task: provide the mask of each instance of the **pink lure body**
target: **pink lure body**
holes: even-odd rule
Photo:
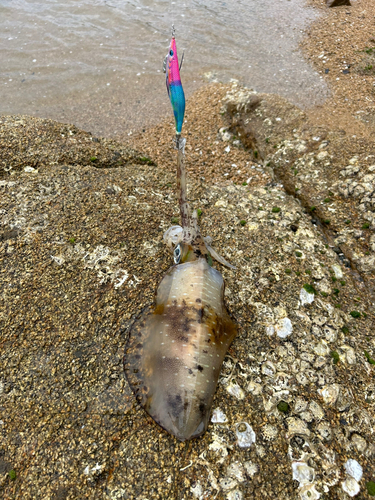
[[[176,126],[176,132],[179,136],[181,133],[185,110],[185,97],[181,82],[177,52],[176,42],[174,37],[172,37],[168,54],[167,54],[166,77],[166,84],[169,96],[172,106],[174,114]]]

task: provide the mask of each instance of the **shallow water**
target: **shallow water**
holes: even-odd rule
[[[124,135],[155,123],[170,111],[161,64],[168,48],[171,23],[175,23],[178,52],[186,51],[181,74],[185,92],[188,96],[205,81],[204,73],[224,82],[236,77],[242,83],[259,91],[280,93],[304,108],[322,102],[328,93],[325,84],[305,61],[298,49],[301,31],[316,15],[313,10],[301,6],[300,0],[231,0],[223,1],[207,0],[186,2],[166,0],[87,0],[58,2],[54,0],[0,0],[0,83],[1,95],[0,114],[30,114],[75,124],[97,135]]]

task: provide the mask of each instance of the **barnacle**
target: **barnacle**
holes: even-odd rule
[[[252,428],[247,422],[236,423],[236,430],[237,442],[238,446],[245,448],[250,447],[256,441],[256,437],[255,433]]]
[[[312,413],[311,412],[307,410],[308,411],[304,411],[299,414],[300,418],[309,423],[313,421],[314,418]]]
[[[324,411],[318,403],[314,401],[311,401],[309,405],[309,410],[312,414],[315,419],[319,421],[319,420],[323,419],[325,414]]]
[[[308,402],[304,399],[300,397],[297,397],[294,406],[294,410],[297,414],[298,413],[305,411],[308,405]]]
[[[251,479],[259,470],[259,469],[258,465],[250,461],[246,461],[245,463],[244,461],[244,467],[246,471],[246,472],[250,477]]]
[[[328,422],[320,422],[317,427],[317,431],[323,440],[330,441],[332,438],[332,433],[330,425],[329,426]]]

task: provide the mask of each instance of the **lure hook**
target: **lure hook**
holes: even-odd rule
[[[173,23],[172,26],[172,33],[171,34],[172,38],[175,38],[175,28]]]
[[[182,65],[184,58],[184,52],[183,52],[181,60],[179,67],[179,70],[181,70]]]

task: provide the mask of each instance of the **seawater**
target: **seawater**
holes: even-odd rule
[[[156,123],[170,112],[162,65],[169,44],[172,22],[175,26],[179,58],[185,52],[181,75],[187,97],[208,78],[226,82],[235,79],[257,91],[278,93],[304,108],[323,102],[328,93],[323,81],[304,59],[298,48],[303,29],[316,17],[315,11],[303,5],[300,0],[229,0],[225,1],[193,0],[184,3],[178,0],[64,0],[0,0],[0,114],[29,114],[72,123],[97,135],[122,136]]]

